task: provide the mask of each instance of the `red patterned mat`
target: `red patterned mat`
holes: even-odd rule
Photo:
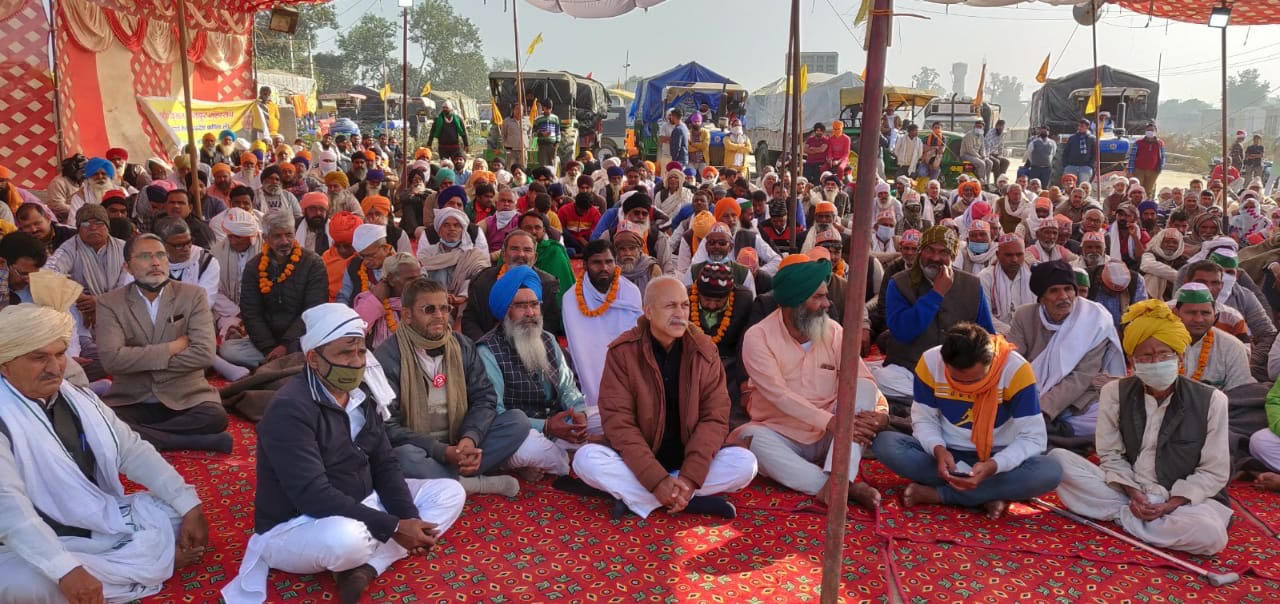
[[[1014,503],[1004,518],[993,522],[977,511],[948,506],[922,506],[903,508],[900,495],[908,482],[876,462],[864,462],[862,466],[863,478],[881,490],[884,500],[879,528],[881,535],[900,540],[922,543],[946,542],[964,546],[1041,555],[1070,557],[1109,563],[1121,563],[1151,567],[1172,564],[1135,547],[1037,506]],[[1249,521],[1237,515],[1229,530],[1230,539],[1225,549],[1215,557],[1182,556],[1187,560],[1205,567],[1243,573],[1249,570],[1261,576],[1280,580],[1280,543]],[[1046,501],[1061,505],[1054,493],[1043,496]],[[1111,527],[1123,532],[1117,524]]]
[[[905,599],[915,602],[1059,602],[1065,604],[1080,602],[1173,602],[1192,601],[1261,602],[1274,601],[1280,582],[1247,574],[1229,586],[1213,587],[1180,570],[1161,567],[1151,568],[1138,565],[1107,564],[1079,558],[968,547],[943,542],[929,543],[895,541],[892,550],[894,568]]]
[[[731,498],[741,511],[738,519],[728,522],[657,512],[646,521],[635,517],[610,521],[607,502],[562,494],[544,483],[524,485],[520,497],[478,496],[470,499],[462,516],[430,557],[403,559],[377,580],[368,592],[374,601],[630,601],[667,598],[682,601],[816,601],[820,581],[825,518],[811,500],[763,480]],[[212,550],[199,566],[185,569],[149,602],[216,602],[219,590],[236,574],[253,523],[252,503],[255,481],[253,425],[234,416],[229,431],[237,440],[232,456],[190,452],[165,455],[200,492],[210,526]],[[886,598],[884,552],[869,520],[852,516],[846,546],[843,589],[848,601]],[[318,601],[334,599],[334,585],[329,575],[304,576],[273,572],[269,578],[271,601]]]
[[[1274,535],[1280,532],[1280,494],[1259,488],[1253,483],[1240,482],[1229,485],[1228,494],[1237,507],[1265,526],[1268,531]]]

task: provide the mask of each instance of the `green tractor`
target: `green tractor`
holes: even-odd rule
[[[934,93],[914,88],[887,86],[884,90],[884,107],[905,120],[910,120],[920,126],[920,138],[928,137],[929,125],[923,122],[921,110],[937,97]],[[856,179],[857,153],[861,131],[864,90],[861,86],[840,89],[840,103],[842,108],[840,118],[844,125],[844,131],[853,141],[850,154],[850,166],[854,166]],[[959,159],[959,148],[963,133],[944,131],[946,145],[942,161],[940,181],[944,188],[955,188],[959,174],[974,174],[973,165]],[[891,178],[898,172],[898,162],[891,149],[881,146],[885,174]]]

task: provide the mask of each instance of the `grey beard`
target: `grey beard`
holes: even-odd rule
[[[281,190],[281,185],[263,185],[263,192],[270,196],[275,196],[279,194]]]
[[[522,364],[529,373],[551,379],[553,374],[550,361],[547,357],[547,353],[541,338],[542,331],[542,318],[538,317],[535,325],[524,325],[504,317],[503,326],[505,337],[515,350]]]
[[[831,335],[831,331],[826,312],[817,312],[811,314],[802,307],[798,307],[795,312],[793,320],[797,329],[807,337],[808,341],[820,344],[825,343]]]
[[[936,279],[940,269],[935,266],[922,266],[921,269],[926,279],[931,282]]]
[[[366,167],[363,169],[353,169],[352,172],[355,180],[360,181],[365,180],[368,171]]]
[[[1099,254],[1085,254],[1084,257],[1085,264],[1089,267],[1094,267],[1098,266],[1102,263],[1104,259],[1103,255]]]

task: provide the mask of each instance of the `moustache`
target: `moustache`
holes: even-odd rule
[[[676,317],[669,320],[668,325],[671,327],[687,328],[689,324],[689,321],[682,318]]]

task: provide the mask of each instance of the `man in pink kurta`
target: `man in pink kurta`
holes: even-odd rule
[[[831,480],[837,375],[841,354],[842,327],[826,314],[830,305],[826,280],[832,265],[823,259],[788,263],[775,275],[773,292],[780,307],[746,332],[742,348],[742,363],[750,379],[743,395],[751,421],[738,429],[733,435],[749,442],[749,448],[756,454],[761,472],[788,487],[815,496],[826,503]],[[859,378],[855,400],[856,416],[849,470],[850,496],[858,503],[872,508],[879,502],[879,494],[867,484],[855,481],[862,450],[887,424],[887,402],[876,387],[868,369],[859,360]]]
[[[838,176],[842,177],[848,164],[851,147],[851,138],[843,132],[844,125],[839,119],[832,123],[832,135],[827,138],[827,169]]]

